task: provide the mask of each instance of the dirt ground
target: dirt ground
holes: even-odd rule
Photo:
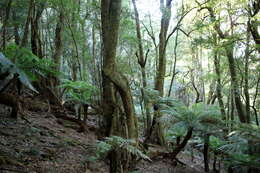
[[[104,173],[109,172],[109,166],[107,165],[107,161],[94,161],[91,159],[95,154],[94,145],[97,139],[94,131],[89,131],[85,133],[78,133],[76,130],[77,124],[58,119],[50,113],[45,111],[37,112],[27,112],[26,121],[21,119],[16,120],[9,118],[9,108],[0,105],[0,173],[10,173],[14,172],[27,173]],[[197,173],[202,172],[200,168],[196,169],[185,166],[180,166],[174,167],[171,162],[159,159],[151,162],[141,161],[137,164],[135,171],[131,172],[140,173]],[[94,118],[87,120],[89,124],[95,125]],[[184,162],[185,164],[185,158],[180,158]]]

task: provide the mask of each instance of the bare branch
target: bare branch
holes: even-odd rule
[[[149,48],[146,52],[144,64],[145,67],[148,57],[148,55],[150,50]]]
[[[166,40],[166,44],[165,44],[166,46],[170,38],[180,26],[180,25],[182,21],[185,17],[186,15],[190,13],[193,9],[197,8],[198,7],[194,7],[190,9],[183,14],[179,20],[176,25],[168,36]]]

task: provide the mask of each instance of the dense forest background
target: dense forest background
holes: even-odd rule
[[[179,159],[185,152],[191,160],[197,157],[201,160],[202,172],[240,172],[255,173],[260,171],[260,135],[259,122],[260,100],[259,94],[260,74],[260,0],[153,0],[149,1],[131,0],[0,0],[0,103],[3,116],[9,115],[16,120],[8,119],[17,123],[17,119],[27,123],[27,127],[32,125],[30,112],[48,113],[61,120],[76,123],[77,132],[87,136],[92,132],[99,141],[93,139],[94,157],[89,157],[88,162],[100,162],[105,160],[110,173],[135,171],[135,166],[143,160],[153,165],[156,159],[169,160],[171,166],[182,165],[190,166]],[[8,171],[4,166],[13,164],[0,148],[0,169]],[[94,119],[94,127],[89,121]],[[12,108],[10,112],[6,111],[8,107]],[[2,124],[1,129],[8,129]],[[0,135],[7,136],[4,131]],[[38,120],[45,121],[40,116]]]

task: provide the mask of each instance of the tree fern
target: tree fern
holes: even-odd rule
[[[98,143],[96,145],[97,157],[105,156],[108,152],[115,150],[125,150],[130,153],[137,157],[147,160],[151,161],[150,158],[137,148],[136,145],[135,141],[127,139],[117,136],[110,136],[112,137],[107,137],[106,136],[105,141],[98,141]]]
[[[8,58],[32,80],[37,80],[39,75],[40,76],[44,77],[50,73],[58,76],[59,72],[53,70],[55,66],[55,65],[51,60],[47,58],[43,58],[41,59],[35,55],[29,50],[25,48],[21,48],[15,44],[11,44],[9,45],[8,45],[4,53]]]
[[[96,88],[88,83],[89,82],[81,81],[74,81],[68,80],[64,79],[66,80],[62,80],[62,84],[58,87],[65,88],[66,90],[66,94],[67,100],[71,100],[76,101],[80,103],[86,104],[89,103],[91,96],[96,92]]]
[[[26,74],[21,70],[14,64],[1,53],[0,54],[0,75],[5,73],[9,76],[8,79],[9,80],[16,75],[17,75],[20,82],[27,87],[32,90],[36,92],[37,92],[35,88],[32,85]],[[5,87],[6,82],[1,82],[0,85],[0,90],[4,87]]]

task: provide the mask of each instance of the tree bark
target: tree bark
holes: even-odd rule
[[[251,4],[251,8],[249,5],[249,11],[251,19],[248,22],[248,26],[252,36],[255,42],[256,46],[256,48],[260,54],[260,35],[258,31],[259,21],[257,19],[253,19],[253,17],[259,13],[260,9],[260,1],[258,0],[255,0],[250,2],[253,2],[253,4]],[[249,2],[248,4],[250,4]]]
[[[230,131],[232,131],[234,122],[234,114],[235,110],[234,99],[234,95],[232,87],[230,90],[230,97],[231,101],[230,105],[231,103],[230,118],[231,122]]]
[[[260,35],[257,28],[258,24],[257,21],[253,20],[252,19],[249,23],[249,27],[254,40],[256,45],[256,48],[260,54]]]
[[[260,83],[260,77],[258,77],[257,83],[256,86],[255,93],[253,101],[252,109],[254,110],[256,124],[258,127],[259,125],[258,115],[256,107],[256,102],[259,92],[258,91]],[[258,75],[259,76],[259,72]]]
[[[19,25],[16,21],[14,24],[14,31],[15,41],[16,45],[19,45],[20,43],[19,26]],[[14,11],[13,10],[12,16],[13,20],[16,20],[17,18],[16,12]]]
[[[174,80],[176,75],[177,75],[176,71],[177,57],[177,50],[178,40],[179,30],[177,30],[175,42],[174,51],[174,61],[172,73],[172,76],[169,89],[168,93],[168,97],[170,97],[171,93]]]
[[[250,35],[249,35],[250,33],[249,28],[248,26],[247,33],[246,45],[245,56],[245,65],[244,80],[245,84],[244,82],[244,93],[245,97],[246,111],[246,119],[249,124],[250,121],[250,103],[249,86],[249,76],[248,78],[249,72],[249,58],[250,54],[249,49]]]
[[[47,76],[49,77],[47,78],[42,78],[40,82],[39,80],[39,87],[41,91],[41,92],[47,100],[49,100],[50,103],[54,105],[61,106],[61,98],[60,98],[62,94],[58,86],[60,84],[59,77],[52,74],[51,74]],[[62,11],[60,11],[58,19],[56,26],[55,33],[54,46],[55,48],[52,57],[53,61],[55,64],[55,66],[53,70],[59,72],[60,70],[61,61],[61,57],[63,52],[63,42],[62,35],[64,28],[64,15]]]
[[[101,0],[101,12],[102,34],[103,43],[104,47],[103,52],[103,65],[102,69],[103,73],[103,114],[107,122],[106,125],[107,129],[105,130],[110,131],[110,135],[116,135],[135,140],[137,142],[138,133],[137,132],[137,126],[132,96],[127,78],[117,71],[116,64],[116,51],[118,39],[118,33],[120,20],[121,6],[121,0]],[[116,151],[111,153],[110,158],[110,172],[122,172],[123,170],[127,170],[129,159],[125,157],[128,153]],[[116,100],[117,93],[119,93],[123,106],[120,105],[120,100]]]
[[[164,92],[164,81],[166,69],[166,57],[167,37],[167,33],[169,26],[171,15],[171,6],[172,0],[166,0],[166,4],[164,0],[160,0],[160,8],[162,13],[161,22],[161,27],[159,37],[159,56],[158,67],[156,76],[155,81],[155,91],[156,89],[163,98]],[[152,133],[149,133],[153,136],[151,137],[149,136],[148,138],[158,142],[161,146],[165,144],[165,138],[163,129],[158,117],[154,117],[156,127],[151,127]],[[158,116],[159,115],[160,117],[160,114],[154,114]]]
[[[214,98],[215,95],[214,95],[216,87],[216,80],[213,80],[210,85],[209,88],[208,96],[207,100],[207,104],[211,104],[213,102]]]
[[[31,19],[32,13],[33,4],[33,0],[30,0],[28,12],[26,22],[24,28],[23,36],[20,47],[25,47],[27,44],[29,31],[29,27]]]
[[[240,122],[244,123],[248,123],[248,122],[245,115],[243,108],[243,106],[242,102],[240,98],[240,92],[238,87],[239,87],[237,80],[237,76],[236,69],[235,61],[233,55],[233,45],[229,46],[231,47],[226,48],[226,52],[229,64],[229,68],[231,77],[231,86],[233,90],[235,104],[239,118]]]
[[[161,27],[159,37],[159,64],[157,74],[156,73],[155,89],[159,91],[161,97],[162,96],[164,95],[164,80],[166,69],[166,46],[167,33],[169,26],[171,15],[171,6],[172,0],[167,0],[166,5],[165,4],[164,0],[160,0],[160,6],[162,14],[161,23]]]
[[[243,105],[241,100],[240,97],[240,93],[239,88],[237,75],[236,68],[235,60],[233,54],[234,43],[232,42],[233,43],[228,43],[228,45],[225,45],[225,51],[228,61],[229,68],[231,79],[231,85],[233,92],[234,96],[234,100],[238,115],[239,119],[241,123],[248,123],[243,109]],[[228,35],[223,33],[218,22],[216,22],[216,17],[212,8],[211,7],[207,7],[208,12],[209,11],[212,22],[215,22],[214,27],[220,39],[226,39]]]
[[[217,166],[217,154],[218,153],[214,152],[214,156],[213,160],[214,158],[213,162],[213,166],[211,167],[213,167],[213,171],[214,173],[218,173]]]
[[[58,20],[56,27],[55,34],[55,51],[53,55],[53,60],[55,64],[56,65],[54,70],[58,72],[59,71],[60,71],[61,62],[61,58],[63,50],[63,44],[62,35],[64,28],[64,15],[62,11],[61,9]],[[60,92],[58,88],[57,88],[59,84],[59,77],[57,76],[52,76],[52,82],[51,86],[53,91],[58,95],[56,96],[60,96],[61,93]]]
[[[225,109],[223,100],[222,91],[221,77],[220,62],[219,57],[217,52],[215,50],[214,54],[214,58],[215,72],[217,76],[217,81],[216,92],[217,96],[220,109],[222,115],[222,119],[227,119],[225,118],[226,116]],[[214,36],[213,34],[215,46],[217,46],[218,42],[217,44],[217,37],[215,33]]]
[[[42,47],[42,46],[39,29],[39,21],[40,19],[45,6],[45,2],[39,2],[33,1],[32,4],[32,13],[30,23],[31,21],[31,45],[32,53],[33,53],[40,58],[43,58]]]
[[[146,120],[147,130],[146,129],[147,133],[151,127],[152,122],[151,121],[150,109],[148,103],[148,101],[144,94],[144,90],[147,86],[146,75],[145,68],[147,60],[147,55],[148,57],[147,53],[145,58],[144,54],[142,40],[141,31],[140,26],[139,15],[136,4],[135,0],[132,0],[133,5],[134,9],[135,17],[136,26],[136,30],[138,42],[139,53],[137,54],[138,62],[141,68],[142,80],[142,90],[141,88],[142,97],[145,109],[146,116]]]
[[[10,15],[12,0],[8,0],[6,5],[5,12],[5,16],[2,28],[3,28],[2,35],[2,49],[4,50],[6,47],[6,42],[7,28],[8,22]]]
[[[191,126],[188,130],[188,131],[183,140],[174,150],[170,155],[172,159],[175,159],[177,155],[181,152],[182,149],[184,149],[188,142],[191,138],[192,137],[193,129]]]
[[[204,138],[204,147],[203,151],[204,161],[204,170],[205,172],[209,172],[209,152],[208,154],[209,146],[209,139],[210,135],[208,134],[206,134]]]

